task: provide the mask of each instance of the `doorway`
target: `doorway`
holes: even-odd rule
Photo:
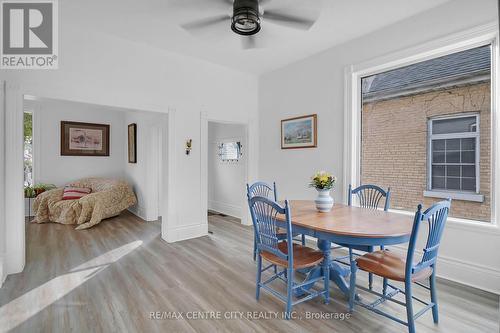
[[[207,178],[208,182],[207,187],[208,193],[207,198],[208,215],[217,215],[232,218],[246,225],[246,207],[245,186],[248,172],[247,147],[247,126],[243,124],[208,121],[207,138]]]

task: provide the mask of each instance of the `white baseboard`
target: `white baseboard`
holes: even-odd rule
[[[23,251],[15,251],[17,252],[6,253],[4,254],[3,261],[3,273],[6,278],[7,275],[20,273],[24,270],[25,264],[25,252]]]
[[[228,215],[234,217],[242,219],[241,218],[241,212],[242,210],[240,206],[238,206],[231,204],[215,201],[210,200],[208,203],[208,209]]]
[[[5,271],[4,260],[5,255],[4,254],[0,254],[0,288],[2,287],[4,282],[5,282],[7,275]]]
[[[167,229],[165,234],[162,231],[162,238],[169,243],[171,243],[204,236],[208,235],[208,224],[205,223],[201,224],[177,227],[175,228]]]
[[[500,271],[486,266],[474,263],[468,262],[458,259],[440,255],[438,258],[437,267],[437,277],[489,292],[500,295]],[[400,246],[393,246],[389,248],[396,252],[406,254],[406,249]],[[343,249],[335,250],[342,253],[342,255],[347,255],[348,251]],[[421,255],[421,253],[419,254],[416,250],[416,254]]]
[[[449,280],[500,295],[500,271],[486,266],[461,261],[453,258],[439,257],[437,269],[437,276]]]
[[[142,207],[138,205],[136,205],[129,208],[128,211],[145,221],[149,222],[153,221],[157,221],[158,217],[154,218],[148,218],[146,212],[146,210]]]
[[[439,254],[437,264],[437,276],[441,278],[476,288],[500,295],[500,270],[483,265],[468,261]],[[401,253],[406,254],[406,248],[401,246],[392,246],[391,249]],[[415,255],[422,256],[422,251],[415,251]]]

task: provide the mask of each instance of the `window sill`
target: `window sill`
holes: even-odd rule
[[[441,198],[445,199],[450,198],[453,200],[469,201],[476,202],[484,202],[484,195],[480,194],[472,193],[457,192],[437,191],[431,190],[427,190],[423,192],[424,197],[428,197]]]
[[[486,221],[472,220],[450,217],[448,217],[447,227],[458,230],[462,230],[467,232],[478,233],[500,236],[500,226],[494,221]],[[394,213],[411,216],[415,216],[415,212],[405,210],[393,209],[389,209],[389,212]]]

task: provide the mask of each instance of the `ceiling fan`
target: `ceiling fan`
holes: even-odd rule
[[[256,41],[254,37],[260,30],[263,22],[268,22],[296,29],[306,30],[310,29],[317,19],[317,15],[306,15],[306,12],[297,15],[297,10],[290,10],[290,6],[282,8],[267,8],[267,4],[272,0],[198,0],[205,2],[210,2],[215,4],[228,6],[228,11],[232,6],[232,13],[217,15],[189,22],[181,25],[182,28],[195,35],[217,26],[222,23],[227,23],[227,28],[229,28],[235,33],[244,37],[242,38],[243,48],[247,49],[256,47]]]

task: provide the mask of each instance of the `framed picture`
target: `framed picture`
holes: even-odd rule
[[[109,156],[110,126],[105,124],[98,124],[77,122],[61,121],[61,156]]]
[[[281,120],[281,148],[284,149],[311,148],[317,147],[317,114],[303,116]]]
[[[137,163],[137,125],[134,123],[128,125],[128,162],[131,163]]]

